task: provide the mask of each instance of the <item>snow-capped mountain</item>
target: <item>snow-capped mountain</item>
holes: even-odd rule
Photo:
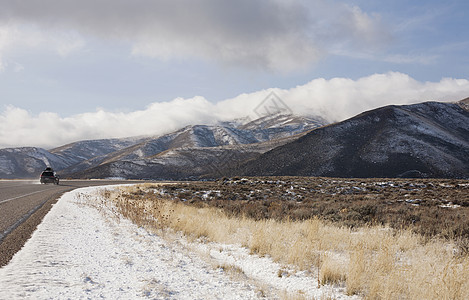
[[[258,141],[265,141],[282,138],[303,132],[322,126],[328,123],[326,120],[318,117],[310,117],[276,114],[278,115],[270,115],[262,117],[258,119],[247,122],[239,127],[239,129],[252,132],[255,137]]]
[[[326,121],[320,118],[312,118],[289,115],[273,115],[275,116],[264,117],[250,122],[238,124],[234,123],[223,123],[219,125],[195,125],[187,126],[177,131],[161,136],[146,139],[132,146],[110,154],[106,157],[106,162],[121,160],[127,160],[149,158],[169,149],[190,148],[203,148],[216,147],[228,145],[237,145],[258,143],[291,136],[325,125]]]
[[[217,160],[213,157],[218,155],[222,152],[232,153],[239,152],[239,146],[243,145],[259,143],[292,136],[325,124],[324,120],[320,118],[311,118],[288,115],[277,115],[247,122],[239,120],[221,123],[217,125],[192,125],[162,136],[119,139],[109,139],[81,141],[65,145],[48,151],[40,148],[26,148],[0,149],[0,178],[15,178],[36,177],[47,166],[51,166],[63,176],[79,177],[83,176],[88,177],[92,174],[99,178],[112,176],[98,175],[111,173],[119,177],[146,178],[160,178],[159,172],[152,167],[143,175],[139,173],[143,166],[153,166],[166,165],[164,169],[167,174],[176,173],[171,170],[173,162],[181,161],[181,156],[185,166],[197,164],[197,156],[189,153],[197,153],[202,157],[201,153],[205,151],[212,162]],[[266,144],[256,148],[255,153],[268,151],[277,144]],[[135,170],[125,170],[126,166],[140,166]],[[252,158],[243,152],[243,157]],[[235,146],[235,150],[230,150],[230,146]],[[206,164],[202,158],[199,163]],[[106,173],[101,170],[113,170]],[[218,154],[207,154],[211,151]],[[226,150],[220,150],[226,145]],[[266,145],[273,145],[269,149]]]
[[[0,149],[0,178],[8,178],[6,179],[35,177],[39,175],[42,170],[44,170],[45,166],[50,166],[52,165],[59,169],[67,168],[70,165],[68,161],[47,151],[45,149],[33,147],[23,147],[19,148],[12,148]]]
[[[457,103],[428,102],[414,105],[388,106],[369,111],[342,122],[319,128],[290,143],[274,149],[243,165],[237,170],[237,174],[250,175],[285,175],[347,177],[454,177],[469,178],[469,112],[467,108],[469,100],[466,99]]]
[[[82,161],[105,155],[131,146],[143,140],[145,138],[127,138],[125,139],[110,139],[92,140],[82,141],[76,142],[69,144],[50,150],[50,154],[51,153],[62,158],[66,161],[71,165],[78,163]]]
[[[173,179],[192,178],[218,171],[217,164],[222,164],[234,161],[244,161],[286,142],[288,138],[325,124],[324,120],[320,118],[311,118],[288,115],[276,115],[249,122],[227,122],[217,125],[194,125],[185,127],[177,131],[161,136],[147,139],[130,147],[96,158],[86,160],[62,171],[72,176],[92,178],[99,177],[112,177]],[[260,144],[254,147],[244,146]],[[279,143],[268,142],[275,140]]]
[[[260,154],[296,139],[303,133],[297,135],[275,140],[257,143],[249,144],[226,145],[214,147],[189,147],[175,148],[164,151],[154,156],[140,159],[128,159],[116,160],[100,164],[95,167],[85,169],[75,173],[71,176],[79,178],[102,178],[113,177],[133,179],[147,178],[152,179],[174,180],[187,179],[214,178],[222,177],[227,169],[239,167],[239,164],[247,160],[256,158]]]
[[[238,120],[212,125],[191,125],[161,136],[87,141],[77,142],[48,151],[38,148],[0,149],[0,178],[15,178],[36,177],[45,166],[53,166],[63,177],[82,178],[104,178],[108,177],[166,179],[189,179],[214,178],[229,175],[284,175],[350,177],[422,177],[469,178],[469,98],[456,103],[429,102],[400,106],[392,105],[365,112],[357,116],[341,122],[325,126],[325,121],[320,118],[313,118],[284,115],[267,116],[256,120]]]

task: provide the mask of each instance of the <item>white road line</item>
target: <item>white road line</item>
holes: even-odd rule
[[[14,200],[25,197],[35,194],[40,193],[46,191],[44,190],[40,190],[42,191],[38,191],[23,195],[8,199],[4,200],[2,200],[1,199],[0,204],[8,202]]]

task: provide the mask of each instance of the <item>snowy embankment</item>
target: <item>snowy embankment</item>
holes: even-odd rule
[[[199,241],[191,242],[176,233],[166,233],[162,236],[150,233],[127,220],[110,217],[109,208],[103,206],[96,200],[99,196],[95,187],[76,190],[64,195],[51,210],[21,251],[17,253],[8,265],[0,269],[0,299],[78,299],[82,298],[133,299],[137,298],[166,299],[234,299],[279,298],[304,296],[306,298],[324,298],[329,297],[338,299],[353,298],[343,295],[338,288],[325,286],[316,289],[316,279],[304,272],[297,272],[272,262],[269,258],[250,255],[247,249],[234,245],[224,245]]]

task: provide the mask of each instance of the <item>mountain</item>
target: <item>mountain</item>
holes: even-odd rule
[[[87,178],[121,177],[130,178],[165,178],[176,179],[193,177],[212,172],[211,166],[229,161],[250,159],[281,144],[286,143],[288,138],[325,124],[322,118],[301,117],[290,115],[273,115],[254,120],[237,120],[230,122],[225,122],[215,125],[192,125],[162,136],[93,140],[75,142],[48,151],[40,148],[20,148],[0,149],[0,178],[30,178],[35,177],[47,166],[53,167],[62,177]],[[268,142],[273,140],[278,142]]]
[[[0,149],[0,178],[12,179],[19,178],[26,178],[37,177],[46,166],[54,165],[58,168],[64,168],[68,166],[68,162],[60,157],[54,155],[42,148],[28,147],[23,147],[19,148],[12,148]]]
[[[106,162],[110,162],[118,160],[127,160],[147,158],[170,149],[183,148],[202,148],[215,147],[229,145],[250,144],[288,137],[326,124],[326,121],[320,118],[314,118],[289,115],[275,115],[271,116],[267,116],[251,121],[239,124],[232,122],[227,122],[217,125],[194,125],[188,126],[176,131],[165,135],[147,139],[130,147],[114,152],[107,156]]]
[[[96,157],[98,157],[129,147],[144,140],[144,138],[125,138],[123,139],[107,139],[95,140],[81,141],[69,144],[50,150],[49,152],[62,158],[70,164],[73,164]]]
[[[61,158],[67,162],[67,166],[63,167],[57,166],[53,164],[51,166],[58,171],[68,170],[62,173],[68,174],[86,169],[97,165],[104,161],[110,153],[114,153],[133,146],[134,145],[146,140],[147,138],[138,137],[136,138],[111,139],[91,140],[81,141],[69,144],[50,150],[50,153]]]
[[[324,120],[320,118],[302,117],[290,115],[274,115],[247,122],[227,122],[216,125],[198,125],[188,126],[177,131],[158,137],[147,139],[130,147],[109,154],[105,156],[84,161],[62,171],[68,176],[84,178],[99,178],[114,177],[137,178],[174,179],[195,178],[213,173],[215,177],[223,167],[235,164],[240,161],[253,158],[277,146],[292,140],[296,135],[325,124]]]
[[[85,169],[70,175],[70,177],[81,178],[116,178],[139,179],[181,180],[185,179],[216,178],[223,176],[225,169],[238,167],[241,162],[258,157],[258,155],[263,153],[276,147],[287,143],[298,138],[301,134],[297,135],[269,141],[250,144],[243,144],[227,145],[212,147],[187,147],[175,148],[164,151],[154,156],[137,159],[128,159],[116,160],[100,164],[95,167]]]
[[[237,127],[238,129],[252,132],[257,142],[260,142],[283,138],[307,131],[319,127],[323,126],[328,123],[325,119],[318,117],[313,117],[297,116],[289,114],[285,115],[281,114],[271,115],[258,118],[258,119],[250,121]]]
[[[121,139],[108,139],[76,142],[50,150],[32,147],[0,149],[0,178],[34,178],[47,166],[51,166],[64,178],[101,178],[116,177],[134,179],[142,178],[170,180],[212,178],[235,175],[281,175],[347,177],[424,177],[469,178],[469,98],[455,103],[428,102],[401,106],[391,105],[368,111],[347,120],[325,126],[326,122],[322,118],[302,117],[291,115],[272,115],[253,120],[237,120],[211,125],[192,125],[164,135]]]
[[[42,148],[32,147],[10,148],[0,149],[0,178],[14,179],[15,178],[30,178],[37,177],[45,167],[50,166],[57,170],[62,170],[83,162],[85,160],[102,156],[130,146],[141,141],[143,138],[130,138],[126,139],[108,139],[81,141],[65,145],[48,151]]]
[[[246,175],[281,175],[347,177],[422,177],[469,178],[469,113],[468,108],[469,98],[456,103],[425,102],[420,104],[399,106],[392,105],[365,112],[350,119],[313,130],[296,140],[267,152],[237,168],[235,174]]]
[[[467,99],[464,99],[458,102],[458,105],[462,108],[467,111],[469,111],[469,98],[465,98]]]

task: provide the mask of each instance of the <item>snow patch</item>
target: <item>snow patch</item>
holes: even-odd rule
[[[295,271],[275,263],[269,258],[249,254],[248,250],[238,245],[226,245],[201,241],[189,242],[182,236],[174,234],[166,238],[150,233],[127,220],[112,215],[112,207],[104,206],[103,201],[99,201],[99,191],[106,188],[93,187],[80,189],[64,194],[44,219],[22,250],[16,254],[8,265],[0,269],[0,299],[16,299],[20,298],[41,299],[94,299],[98,298],[123,299],[255,299],[266,297],[270,299],[280,299],[282,294],[278,291],[297,292],[308,298],[358,299],[358,296],[349,297],[343,294],[343,287],[324,286],[319,289],[315,288],[316,279],[307,272]],[[219,267],[214,266],[213,263],[237,266],[248,277],[234,278]],[[279,269],[288,270],[288,276],[279,275]]]

